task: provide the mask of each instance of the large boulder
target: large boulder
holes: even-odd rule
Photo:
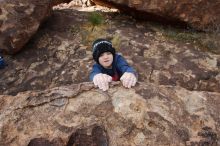
[[[146,82],[151,82],[160,85],[174,85],[183,87],[189,90],[220,92],[220,74],[219,70],[220,64],[220,55],[202,51],[199,47],[186,43],[168,40],[159,31],[153,32],[154,26],[150,26],[144,23],[138,23],[133,19],[124,15],[116,15],[113,13],[106,14],[105,19],[112,24],[101,30],[95,29],[94,34],[91,34],[91,28],[85,25],[88,21],[88,14],[74,10],[67,10],[64,6],[63,9],[54,10],[53,15],[48,19],[44,25],[33,38],[31,43],[27,44],[22,52],[12,57],[4,57],[8,65],[4,70],[1,70],[0,83],[0,94],[5,94],[16,95],[17,93],[29,90],[44,90],[48,88],[88,81],[89,73],[93,64],[92,53],[91,47],[84,43],[90,36],[103,37],[102,34],[110,38],[114,35],[113,42],[114,46],[127,60],[137,71],[139,75],[139,81]],[[91,38],[92,41],[96,38]],[[93,44],[90,41],[89,45]],[[119,45],[117,47],[117,40]]]
[[[49,16],[51,11],[52,6],[62,2],[64,2],[64,0],[55,0],[57,1],[45,0],[40,1],[32,0],[12,0],[14,1],[8,0],[1,0],[0,3],[0,48],[1,52],[3,50],[11,54],[13,54],[19,51],[29,40],[32,36],[38,29],[43,20]]]
[[[0,81],[0,146],[44,146],[103,145],[117,146],[175,145],[210,145],[215,146],[220,144],[219,135],[219,121],[220,74],[219,70],[220,64],[220,55],[206,51],[191,43],[179,42],[165,38],[159,30],[145,22],[140,23],[128,16],[111,13],[103,13],[107,23],[94,28],[91,32],[92,27],[88,24],[89,13],[76,10],[58,7],[33,38],[25,47],[23,51],[13,56],[8,55],[4,57],[8,65],[5,69],[1,70]],[[93,64],[92,53],[89,40],[92,35],[99,37],[106,37],[112,40],[114,46],[139,73],[139,82],[133,89],[126,89],[116,82],[106,93],[94,88],[92,83],[81,83],[88,81],[89,72]]]
[[[205,145],[216,146],[220,144],[219,135],[220,137],[220,117],[219,113],[220,103],[220,93],[189,91],[181,87],[169,86],[157,86],[147,83],[140,83],[133,89],[127,89],[116,83],[107,92],[103,92],[98,89],[94,89],[92,83],[81,83],[49,89],[44,91],[24,92],[14,96],[4,95],[0,95],[0,146],[7,146],[71,146],[76,145],[99,146],[144,146],[149,145],[153,146],[164,145],[177,145],[181,146],[188,145]]]
[[[220,31],[220,3],[216,1],[218,0],[213,1],[205,0],[198,0],[200,1],[194,0],[187,0],[181,1],[171,0],[167,1],[149,0],[128,0],[130,1],[124,0],[92,0],[94,3],[102,5],[111,6],[108,4],[112,4],[120,9],[122,9],[128,12],[134,11],[133,12],[133,13],[137,13],[137,11],[142,12],[146,12],[145,14],[146,17],[159,20],[160,21],[162,19],[176,22],[181,21],[186,23],[195,28],[200,30],[211,31],[216,30]],[[144,17],[144,15],[141,15],[141,17]],[[131,7],[133,10],[130,9]]]

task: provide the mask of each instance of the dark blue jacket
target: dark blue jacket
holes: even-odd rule
[[[99,64],[98,63],[94,64],[92,70],[90,74],[90,81],[92,81],[94,76],[97,74],[102,73],[112,76],[114,81],[119,80],[122,75],[126,72],[134,73],[134,75],[136,75],[137,77],[137,75],[134,69],[130,66],[128,64],[122,56],[118,54],[117,53],[114,57],[112,67],[112,69],[107,69],[103,67]]]

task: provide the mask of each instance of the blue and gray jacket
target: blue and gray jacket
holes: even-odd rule
[[[118,54],[115,54],[113,61],[112,68],[113,69],[107,69],[103,67],[99,64],[98,63],[94,64],[91,72],[89,77],[90,79],[90,81],[92,81],[94,76],[97,74],[101,73],[106,74],[110,76],[111,76],[113,81],[118,81],[122,75],[126,72],[128,72],[132,73],[137,77],[136,71],[130,66],[128,64],[122,56]]]

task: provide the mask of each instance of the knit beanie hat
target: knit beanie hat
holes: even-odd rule
[[[112,46],[112,43],[110,41],[103,39],[98,39],[94,41],[92,46],[93,54],[93,59],[98,63],[100,62],[98,61],[101,54],[105,52],[111,52],[114,58],[115,54],[115,50]]]

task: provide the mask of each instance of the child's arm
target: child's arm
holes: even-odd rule
[[[93,81],[94,85],[97,86],[104,91],[105,91],[109,88],[109,84],[107,83],[111,82],[112,78],[112,77],[106,74],[103,74],[100,68],[96,63],[93,67],[93,68],[90,74],[90,81]]]
[[[120,79],[122,82],[123,86],[128,87],[126,88],[131,88],[133,85],[134,87],[137,81],[137,74],[135,70],[134,71],[133,67],[129,66],[125,59],[121,56],[119,54],[117,61],[117,66],[120,71],[122,74],[121,78]]]
[[[117,61],[116,64],[117,64],[117,68],[119,69],[122,74],[124,74],[126,72],[133,73],[136,77],[137,75],[137,74],[133,67],[130,66],[124,58],[120,55],[118,55],[118,57],[116,61]]]
[[[93,81],[94,76],[100,73],[102,73],[101,69],[100,68],[97,64],[94,64],[91,72],[90,71],[90,76],[89,77],[90,81]]]

